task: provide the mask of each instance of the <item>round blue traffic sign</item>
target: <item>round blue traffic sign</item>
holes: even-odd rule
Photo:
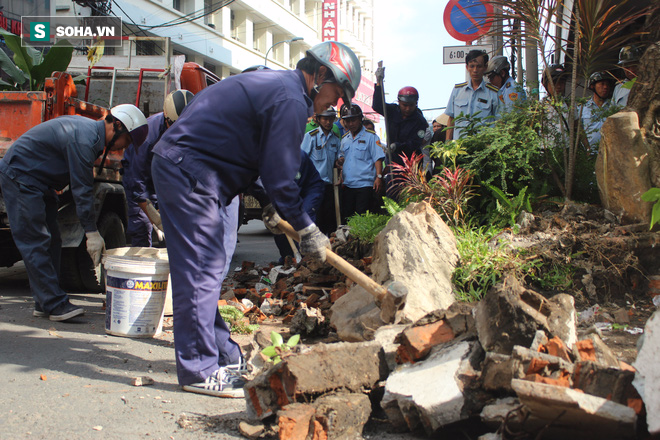
[[[492,25],[493,6],[486,0],[450,0],[447,5],[444,11],[444,24],[449,34],[454,38],[460,41],[470,42],[475,40],[488,32]]]

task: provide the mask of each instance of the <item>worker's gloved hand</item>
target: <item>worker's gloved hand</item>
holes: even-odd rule
[[[158,211],[154,206],[150,200],[147,200],[146,209],[146,213],[148,217],[152,224],[162,231],[163,229],[161,217]]]
[[[271,203],[262,209],[262,218],[266,227],[275,235],[280,235],[284,232],[278,228],[281,218]]]
[[[165,236],[164,232],[160,229],[154,226],[154,231],[157,237],[159,243],[164,243],[165,239]]]
[[[382,82],[384,78],[384,74],[385,68],[383,67],[378,67],[375,73],[375,74],[377,81],[378,84],[382,84]]]
[[[105,244],[104,240],[98,231],[94,231],[92,232],[86,232],[86,247],[87,251],[91,258],[95,266],[99,265],[101,261],[102,254],[105,249]]]
[[[300,234],[300,251],[303,255],[312,257],[314,259],[323,262],[326,260],[326,249],[330,249],[330,241],[319,229],[314,223],[297,232]]]

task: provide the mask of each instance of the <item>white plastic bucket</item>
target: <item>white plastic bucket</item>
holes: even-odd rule
[[[104,258],[104,267],[106,271],[106,333],[113,335],[137,338],[144,338],[156,336],[162,331],[164,308],[168,282],[169,270],[169,263],[167,259],[167,254],[152,248],[118,248],[110,251]]]

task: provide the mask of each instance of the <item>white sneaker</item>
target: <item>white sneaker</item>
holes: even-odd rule
[[[244,398],[244,392],[243,387],[246,383],[235,370],[228,367],[222,367],[213,373],[203,382],[183,386],[183,390],[196,393],[209,395],[217,397],[230,398]]]

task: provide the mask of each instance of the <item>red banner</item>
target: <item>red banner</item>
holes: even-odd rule
[[[338,41],[338,0],[323,0],[322,11],[322,41]]]
[[[379,122],[381,116],[372,109],[374,89],[374,83],[363,76],[354,98],[354,102],[358,104],[362,110],[365,116],[374,121]]]

